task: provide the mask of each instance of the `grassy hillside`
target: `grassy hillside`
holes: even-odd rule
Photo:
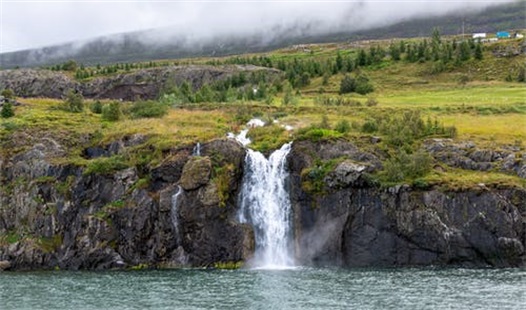
[[[266,91],[266,96],[259,98],[250,98],[251,88],[241,96],[224,102],[196,100],[204,96],[204,89],[182,99],[181,85],[176,86],[172,93],[166,92],[155,104],[170,106],[165,115],[157,118],[148,118],[132,113],[137,103],[119,103],[123,114],[118,121],[109,121],[87,108],[95,102],[86,100],[82,113],[71,113],[62,108],[64,102],[42,98],[18,100],[23,103],[15,109],[15,117],[0,120],[0,133],[3,153],[16,153],[45,137],[51,137],[68,147],[67,156],[56,161],[91,167],[109,167],[113,169],[134,165],[153,167],[163,160],[163,153],[174,147],[191,146],[197,143],[225,137],[228,132],[238,132],[249,119],[256,117],[265,121],[267,126],[251,130],[252,148],[269,151],[290,140],[349,140],[380,156],[387,164],[400,156],[400,150],[412,156],[417,153],[424,141],[431,138],[451,138],[455,141],[470,141],[482,148],[515,150],[518,159],[526,148],[526,87],[520,76],[526,57],[513,51],[521,50],[525,40],[512,39],[483,45],[481,60],[473,56],[466,60],[446,62],[437,70],[440,61],[421,59],[413,62],[405,59],[407,52],[403,53],[400,60],[394,60],[392,54],[387,53],[372,63],[348,69],[336,68],[339,58],[357,63],[360,51],[380,46],[387,50],[391,44],[400,44],[399,40],[361,42],[357,44],[320,44],[282,49],[264,54],[249,54],[237,57],[188,59],[179,63],[216,63],[263,62],[274,67],[286,66],[284,77],[280,85],[247,84]],[[442,184],[453,188],[471,186],[479,183],[520,186],[526,186],[525,180],[496,170],[483,172],[462,170],[441,165],[440,169],[427,171],[423,175],[407,177],[394,182],[423,182],[427,184]],[[136,133],[148,136],[147,142],[134,148],[123,156],[98,159],[85,159],[81,154],[87,146],[100,146]],[[345,76],[366,76],[375,90],[364,95],[354,92],[340,95],[341,83]],[[304,83],[296,76],[291,76],[292,69],[317,64],[329,71],[314,74]],[[413,123],[422,125],[420,131],[408,134],[408,126]],[[394,181],[379,171],[375,177],[388,184]],[[369,141],[376,136],[382,138],[380,143],[372,145]],[[420,45],[421,39],[406,42]],[[284,125],[291,126],[293,130],[285,130]],[[510,52],[502,57],[501,50]],[[441,40],[451,41],[452,37]]]

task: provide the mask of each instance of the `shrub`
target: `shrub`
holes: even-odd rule
[[[11,89],[7,88],[5,89],[1,92],[1,95],[6,99],[10,100],[15,98],[14,91]]]
[[[150,100],[146,101],[138,101],[134,103],[130,109],[130,112],[133,118],[160,118],[167,114],[168,110],[168,106],[158,102]]]
[[[374,91],[374,87],[370,84],[369,79],[365,74],[359,74],[354,78],[345,74],[344,78],[340,81],[340,94],[355,92],[364,95]]]
[[[356,81],[355,92],[364,95],[366,94],[374,91],[374,87],[369,83],[369,79],[366,75],[361,74],[357,76]]]
[[[101,114],[102,112],[102,107],[103,109],[102,103],[98,100],[91,104],[90,109],[93,113],[97,114]]]
[[[526,66],[521,66],[518,71],[517,78],[517,82],[525,82],[526,80]]]
[[[62,65],[61,69],[65,71],[72,71],[72,72],[77,70],[78,66],[78,64],[73,60],[69,60],[62,64]]]
[[[122,118],[122,114],[120,104],[119,102],[115,101],[114,101],[106,105],[102,108],[102,118],[103,120],[112,121],[117,121]]]
[[[367,120],[362,126],[362,131],[366,133],[373,133],[377,131],[378,129],[378,125],[376,121],[374,120]]]
[[[336,131],[342,133],[342,134],[346,133],[350,131],[351,127],[350,123],[346,120],[341,120],[336,124],[335,129]]]
[[[338,163],[341,162],[341,159],[334,159],[326,161],[317,160],[312,167],[304,169],[301,171],[302,188],[305,192],[316,195],[320,195],[325,193],[325,179],[328,174],[329,173],[334,170]]]
[[[389,181],[397,182],[406,179],[414,179],[419,178],[427,174],[431,169],[432,157],[426,152],[421,150],[411,155],[400,149],[397,154],[385,162],[384,167],[384,171],[386,179]]]
[[[13,106],[11,103],[6,101],[3,105],[0,114],[2,118],[9,118],[14,116],[15,115],[14,111]]]
[[[6,131],[14,131],[20,128],[20,125],[16,124],[18,123],[7,121],[3,121],[1,125]]]
[[[370,107],[375,106],[379,105],[378,104],[378,101],[374,98],[373,97],[369,97],[366,102],[366,106]]]
[[[301,140],[309,140],[315,142],[334,139],[341,137],[342,135],[341,133],[333,130],[327,129],[318,128],[314,127],[309,127],[311,128],[306,128],[298,131],[298,139]]]
[[[214,168],[213,175],[213,181],[216,185],[217,191],[219,198],[219,207],[225,207],[228,200],[230,196],[231,184],[233,178],[235,174],[235,166],[232,164],[226,164],[225,166],[219,167]]]
[[[67,94],[66,96],[65,105],[65,109],[71,112],[78,113],[83,111],[84,107],[84,99],[81,93],[76,91],[72,89],[70,89]]]
[[[252,141],[251,148],[260,152],[265,152],[277,149],[289,140],[289,136],[284,128],[280,126],[276,125],[266,126],[253,128],[249,131],[248,136]]]
[[[356,80],[348,75],[345,75],[341,81],[340,84],[340,88],[339,93],[342,94],[354,92],[356,88]]]
[[[322,118],[318,126],[318,128],[325,129],[331,129],[328,118],[326,114],[325,114],[321,116],[323,117]]]

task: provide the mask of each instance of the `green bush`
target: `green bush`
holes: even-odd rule
[[[14,91],[11,89],[7,88],[5,89],[1,92],[1,96],[2,96],[6,99],[10,100],[15,98]]]
[[[276,125],[266,126],[253,128],[249,131],[248,136],[252,141],[251,148],[260,152],[265,152],[277,149],[286,142],[290,139],[284,128],[280,126]]]
[[[81,93],[76,91],[72,89],[70,89],[67,94],[66,96],[65,103],[65,109],[71,112],[78,113],[83,111],[84,107],[84,99]]]
[[[399,150],[395,155],[384,163],[384,171],[387,181],[397,182],[406,179],[415,179],[424,176],[431,170],[432,158],[427,152],[420,150],[413,154],[409,154],[402,150]]]
[[[1,117],[4,118],[9,118],[14,116],[15,115],[14,111],[13,106],[10,102],[6,101],[4,103],[0,112]]]
[[[339,93],[342,94],[354,92],[356,88],[356,80],[348,75],[345,75],[341,81],[340,84],[340,88]]]
[[[339,138],[343,135],[341,133],[333,130],[327,129],[318,128],[314,127],[310,127],[310,128],[303,129],[298,131],[297,133],[298,135],[297,139],[302,140],[309,140],[315,142],[321,141],[324,140],[329,140]]]
[[[78,66],[78,64],[73,60],[69,60],[62,64],[61,69],[65,71],[72,71],[72,72],[77,70]]]
[[[374,87],[370,84],[369,79],[365,74],[359,74],[354,78],[346,74],[342,80],[341,79],[339,93],[342,94],[354,92],[364,95],[374,91]]]
[[[362,126],[362,132],[369,133],[373,133],[377,131],[378,131],[378,125],[376,121],[374,120],[367,120]]]
[[[337,165],[341,162],[341,159],[333,159],[326,161],[316,160],[312,167],[303,169],[301,173],[302,187],[303,190],[308,193],[317,195],[324,194],[325,190],[325,178],[330,172],[334,170]]]
[[[114,101],[102,107],[102,118],[103,120],[112,121],[117,121],[121,119],[122,118],[122,114],[121,110],[120,103],[116,101]]]
[[[375,98],[371,97],[369,98],[368,98],[366,102],[366,106],[370,107],[375,106],[379,105],[378,104],[378,102]]]
[[[149,100],[147,101],[138,101],[134,103],[130,109],[131,116],[134,118],[160,118],[167,114],[168,110],[168,106],[156,101]]]
[[[350,131],[351,127],[350,123],[346,120],[341,120],[336,124],[335,129],[336,131],[342,133],[342,134],[346,133]]]
[[[356,79],[356,83],[355,92],[364,95],[374,91],[374,87],[370,84],[369,79],[368,77],[362,74],[359,74]]]
[[[90,109],[93,113],[97,114],[101,114],[102,112],[103,105],[102,104],[99,100],[96,100],[92,105],[91,103]]]

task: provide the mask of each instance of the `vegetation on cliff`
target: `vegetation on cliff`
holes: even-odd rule
[[[51,137],[67,147],[66,155],[53,160],[65,164],[69,163],[86,167],[86,173],[107,173],[133,166],[150,169],[163,160],[164,153],[171,148],[223,137],[229,132],[238,132],[248,120],[257,117],[266,122],[266,126],[252,129],[249,134],[253,148],[267,152],[290,140],[332,141],[339,140],[352,140],[384,161],[383,168],[373,173],[381,183],[414,182],[420,185],[465,183],[465,178],[459,177],[457,169],[443,164],[423,149],[424,141],[437,138],[473,142],[477,147],[505,150],[519,158],[524,150],[526,114],[526,91],[520,80],[524,70],[523,38],[494,43],[484,43],[458,37],[442,37],[436,29],[430,38],[359,42],[350,44],[321,44],[287,48],[265,54],[206,59],[188,59],[179,62],[210,66],[239,65],[255,65],[282,70],[282,75],[264,71],[243,71],[203,83],[165,80],[155,100],[140,100],[131,102],[103,99],[84,99],[80,93],[69,90],[65,100],[38,98],[24,98],[16,109],[16,117],[2,120],[0,131],[4,154],[13,155],[31,144],[32,139],[25,141],[15,138],[23,134],[35,138]],[[85,155],[85,149],[100,146],[140,133],[148,138],[120,155],[94,159]],[[112,68],[77,66],[69,62],[55,69],[67,70],[78,79],[84,80],[86,69],[109,74],[139,70],[145,66],[157,67],[168,63],[116,64]],[[523,180],[505,174],[499,164],[473,178],[473,185],[497,179],[516,185],[525,185]],[[334,166],[321,163],[320,167]]]

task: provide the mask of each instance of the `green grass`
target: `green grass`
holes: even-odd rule
[[[15,117],[0,120],[0,132],[1,152],[8,154],[17,153],[49,136],[64,147],[66,154],[53,159],[55,163],[64,164],[71,163],[86,167],[85,173],[106,174],[131,166],[152,167],[161,162],[164,150],[225,137],[228,132],[239,132],[246,121],[255,116],[266,118],[268,123],[279,115],[279,123],[251,130],[252,148],[267,153],[278,148],[287,141],[306,139],[316,141],[344,139],[361,141],[372,135],[383,135],[382,131],[363,132],[363,124],[381,115],[395,115],[407,110],[420,111],[422,118],[436,119],[442,126],[456,126],[458,133],[457,140],[471,140],[479,146],[496,148],[503,145],[526,145],[526,88],[524,84],[504,81],[505,76],[526,60],[524,56],[497,58],[490,51],[502,44],[518,45],[520,41],[510,41],[486,46],[482,62],[471,60],[457,67],[452,67],[438,74],[430,74],[432,62],[420,63],[393,62],[387,59],[377,65],[359,69],[370,78],[376,90],[367,96],[352,94],[344,96],[344,103],[324,105],[321,96],[337,99],[342,73],[330,77],[327,85],[322,85],[323,77],[312,78],[309,85],[302,88],[295,104],[282,106],[283,93],[278,93],[271,104],[248,101],[194,104],[182,108],[163,110],[153,103],[133,115],[132,103],[122,103],[123,119],[113,122],[105,121],[88,109],[78,114],[58,109],[62,101],[42,98],[32,99],[21,98],[22,105],[15,108]],[[311,53],[295,48],[287,48],[264,54],[275,63],[280,60],[325,60],[335,57],[338,49],[343,57],[357,52],[348,44],[316,44],[307,46]],[[133,134],[147,135],[147,141],[117,156],[87,160],[80,155],[86,146],[104,145]],[[483,181],[483,176],[469,172],[451,170],[441,174],[433,172],[418,181],[420,185],[450,183],[461,188],[465,184],[476,184]],[[488,182],[519,185],[514,177],[491,172]],[[228,183],[226,171],[218,180],[221,193]],[[204,63],[211,58],[181,60],[180,63]],[[351,125],[343,133],[335,130],[343,120]],[[61,182],[60,190],[66,193],[72,182]],[[326,116],[327,128],[318,127],[322,115]],[[366,50],[370,44],[387,45],[389,41],[379,41],[372,43],[363,43]],[[375,106],[366,106],[367,98],[373,98],[379,103]],[[146,187],[148,183],[146,175],[137,186]],[[463,75],[469,77],[465,85],[458,82]],[[293,126],[293,131],[285,131],[283,125]],[[393,147],[384,144],[379,146],[388,150]],[[51,182],[51,179],[43,178],[38,182]],[[135,118],[153,115],[159,118]],[[261,56],[253,53],[242,57]],[[466,176],[474,177],[470,182]],[[412,147],[418,147],[418,140]],[[86,107],[92,102],[87,100]]]

